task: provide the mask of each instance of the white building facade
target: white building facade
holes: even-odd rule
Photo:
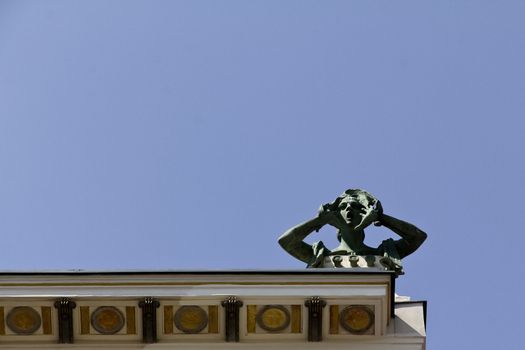
[[[395,297],[395,273],[383,271],[326,268],[285,271],[221,271],[97,272],[77,271],[28,273],[18,272],[0,272],[0,349],[134,349],[138,348],[167,349],[366,349],[424,349],[426,336],[426,301],[415,302]]]

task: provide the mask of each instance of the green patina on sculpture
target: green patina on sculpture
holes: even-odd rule
[[[295,226],[286,231],[279,239],[279,244],[289,253],[296,258],[306,263],[308,267],[322,267],[325,257],[341,255],[372,256],[382,256],[381,262],[385,267],[398,273],[402,273],[401,259],[414,252],[426,240],[426,233],[409,223],[384,214],[380,201],[366,191],[358,189],[348,189],[333,202],[321,206],[317,217]],[[337,235],[340,245],[333,250],[326,249],[322,241],[310,245],[303,240],[314,231],[319,231],[325,224],[337,228]],[[402,238],[395,240],[391,238],[383,241],[377,248],[367,246],[364,242],[365,234],[364,229],[372,224],[386,227]]]

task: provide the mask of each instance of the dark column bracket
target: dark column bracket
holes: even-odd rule
[[[58,343],[74,343],[73,330],[73,319],[72,310],[76,307],[76,303],[68,298],[62,298],[55,301],[54,306],[58,312],[58,326],[59,336]]]
[[[239,342],[239,310],[243,303],[235,297],[229,297],[220,304],[225,308],[225,326],[226,330],[225,339],[226,342]]]
[[[313,342],[317,342],[322,341],[322,317],[323,309],[326,305],[326,302],[318,297],[311,297],[309,300],[305,301],[305,305],[308,309],[308,341]]]
[[[147,297],[142,300],[138,304],[142,311],[142,317],[143,339],[143,343],[157,343],[157,309],[160,305],[159,301],[151,297]]]

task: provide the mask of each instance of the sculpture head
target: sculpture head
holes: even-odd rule
[[[335,211],[339,213],[345,222],[354,230],[362,230],[371,224],[375,220],[374,211],[379,201],[372,195],[366,191],[359,189],[348,189],[333,202],[323,206],[323,210]]]

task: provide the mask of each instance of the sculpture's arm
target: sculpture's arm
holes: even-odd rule
[[[318,230],[327,223],[325,215],[321,215],[315,218],[297,225],[287,230],[278,240],[279,243],[283,249],[296,258],[308,264],[311,262],[314,257],[314,253],[311,245],[308,244],[303,241],[307,236],[313,232]]]
[[[324,206],[320,207],[319,214],[316,218],[309,220],[293,227],[288,230],[277,240],[283,249],[296,258],[308,264],[312,262],[315,257],[312,246],[304,242],[304,240],[309,234],[322,228],[324,225],[328,224],[339,230],[345,227],[345,222],[339,212],[335,211],[331,211]]]
[[[427,234],[415,226],[409,223],[385,214],[381,214],[378,221],[382,225],[391,230],[403,238],[400,240],[396,241],[396,245],[401,258],[402,258],[414,252],[424,242],[427,237]]]

